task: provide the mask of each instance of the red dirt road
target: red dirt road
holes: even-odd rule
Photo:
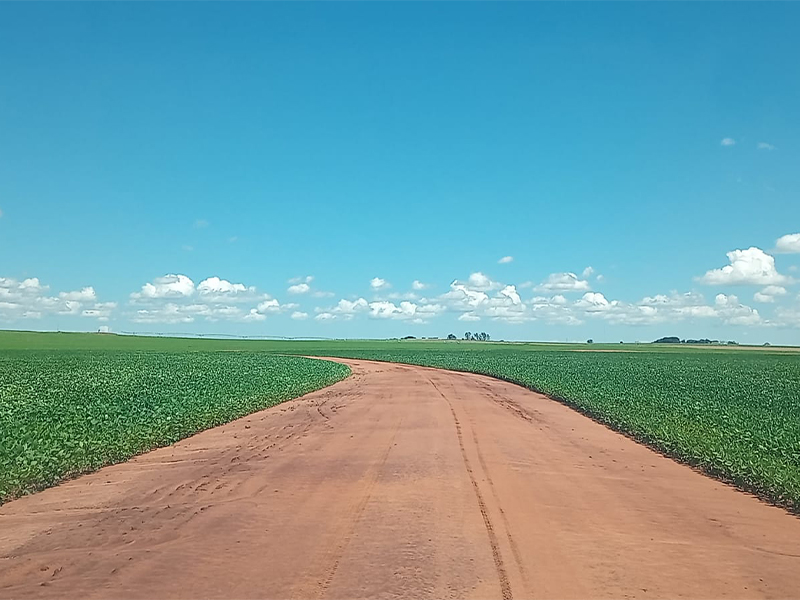
[[[7,598],[543,598],[800,598],[800,520],[665,458],[547,398],[490,378],[414,367],[351,360],[354,377],[326,389],[0,507],[0,597]]]

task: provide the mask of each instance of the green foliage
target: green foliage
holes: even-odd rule
[[[0,350],[0,501],[27,491],[48,486],[66,477],[126,459],[138,453],[179,440],[201,430],[221,424],[341,380],[350,373],[346,366],[326,361],[249,352],[173,352]]]
[[[342,366],[281,357],[270,357],[270,353],[365,358],[424,365],[485,374],[512,381],[550,395],[669,454],[795,510],[800,510],[800,355],[797,348],[687,345],[483,343],[439,340],[257,341],[135,337],[110,335],[0,332],[0,498],[52,483],[62,477],[113,462],[336,381],[348,373]]]

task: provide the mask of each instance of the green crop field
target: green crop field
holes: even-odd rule
[[[122,460],[156,447],[167,445],[203,429],[212,427],[341,380],[349,374],[349,368],[332,362],[243,351],[176,351],[166,347],[156,351],[107,349],[103,351],[72,349],[12,349],[11,335],[0,335],[0,502],[52,484],[64,478]]]
[[[429,341],[263,341],[133,337],[91,334],[40,334],[0,331],[0,434],[5,442],[0,450],[0,496],[50,483],[69,473],[90,469],[176,439],[342,378],[346,372],[335,364],[274,356],[287,354],[367,358],[469,371],[506,379],[552,396],[662,451],[793,510],[800,510],[800,353],[794,348],[702,347],[663,345],[590,345],[493,343]]]

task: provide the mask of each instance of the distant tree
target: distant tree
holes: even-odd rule
[[[589,344],[593,344],[593,339],[589,338],[591,339],[588,339],[586,343]]]
[[[400,339],[405,340],[411,340],[416,339],[415,336],[408,335],[410,336],[405,336],[402,338]]]
[[[464,334],[464,339],[470,341],[468,340],[472,340],[472,333],[468,331]]]
[[[663,337],[656,340],[652,343],[681,343],[681,342],[680,338],[673,336],[671,337]]]
[[[490,341],[490,339],[491,339],[489,334],[487,332],[485,339],[485,341]]]
[[[450,333],[447,337],[448,340],[456,340],[457,338],[454,334]]]

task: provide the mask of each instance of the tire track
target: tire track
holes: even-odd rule
[[[503,600],[514,600],[507,572],[505,568],[496,533],[488,513],[487,507],[466,453],[461,425],[451,402],[429,376],[428,380],[440,396],[447,402],[454,420],[460,448],[464,464],[471,481],[488,536],[501,590]]]
[[[353,511],[354,515],[336,546],[333,553],[333,560],[331,565],[327,570],[327,574],[319,586],[317,598],[324,598],[337,572],[345,551],[352,540],[354,532],[371,497],[373,489],[393,447],[395,438],[402,423],[401,418],[376,466],[366,476],[368,482],[366,491]]]

